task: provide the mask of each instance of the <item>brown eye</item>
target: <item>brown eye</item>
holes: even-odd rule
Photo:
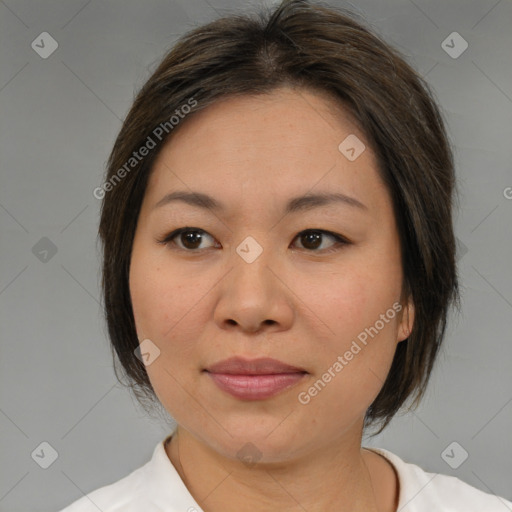
[[[311,229],[303,231],[297,235],[295,239],[299,239],[303,249],[310,252],[325,253],[334,252],[342,246],[352,243],[340,235],[323,230],[315,230]],[[195,252],[200,253],[209,247],[199,247],[206,237],[213,239],[207,232],[198,228],[189,227],[185,227],[173,231],[162,240],[157,240],[157,242],[163,245],[171,245],[173,249],[189,252]],[[325,237],[329,238],[335,242],[326,248],[322,247]]]
[[[306,250],[316,252],[331,252],[337,249],[340,244],[343,245],[349,243],[347,240],[339,235],[323,230],[307,230],[300,233],[297,238]],[[323,239],[326,235],[336,242],[329,247],[318,250],[318,248],[322,245]]]
[[[201,229],[186,227],[174,231],[168,235],[162,240],[158,240],[158,243],[165,245],[169,244],[176,245],[179,249],[190,252],[198,252],[204,249],[199,246],[204,240],[205,236],[213,238]],[[175,239],[180,242],[178,244]]]
[[[303,246],[307,249],[317,249],[321,244],[323,234],[316,232],[306,232],[300,236],[300,240]]]
[[[182,243],[187,249],[199,249],[198,245],[200,245],[203,237],[199,231],[185,231],[180,233],[179,239]]]

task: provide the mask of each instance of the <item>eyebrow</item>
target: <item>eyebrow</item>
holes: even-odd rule
[[[308,194],[298,197],[290,199],[285,206],[285,214],[295,213],[301,211],[306,211],[323,206],[335,203],[343,204],[363,210],[368,212],[368,207],[355,198],[346,195],[341,193],[321,193],[317,194]],[[182,202],[197,207],[205,209],[210,209],[214,211],[224,212],[226,208],[222,203],[207,194],[197,192],[176,191],[167,194],[154,205],[154,209],[176,202]]]

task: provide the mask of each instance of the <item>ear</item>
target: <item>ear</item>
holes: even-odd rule
[[[411,296],[405,307],[402,312],[400,319],[398,331],[398,336],[397,343],[401,342],[409,337],[412,331],[414,323],[415,313],[414,304]]]

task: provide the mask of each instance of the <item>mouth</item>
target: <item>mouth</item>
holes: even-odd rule
[[[270,398],[299,383],[308,373],[305,369],[287,364],[276,359],[264,358],[249,360],[238,357],[234,357],[214,364],[203,370],[221,390],[236,398],[243,400],[262,400]]]
[[[239,375],[270,375],[281,374],[298,373],[302,372],[307,373],[305,369],[287,364],[278,360],[270,358],[260,358],[251,360],[238,357],[232,357],[216,363],[206,368],[205,371],[212,373]]]

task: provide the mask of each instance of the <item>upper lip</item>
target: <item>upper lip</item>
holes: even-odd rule
[[[205,369],[211,373],[217,373],[239,375],[259,375],[272,374],[295,373],[308,373],[302,368],[296,367],[275,359],[270,358],[246,359],[239,357],[232,357],[211,365]]]

